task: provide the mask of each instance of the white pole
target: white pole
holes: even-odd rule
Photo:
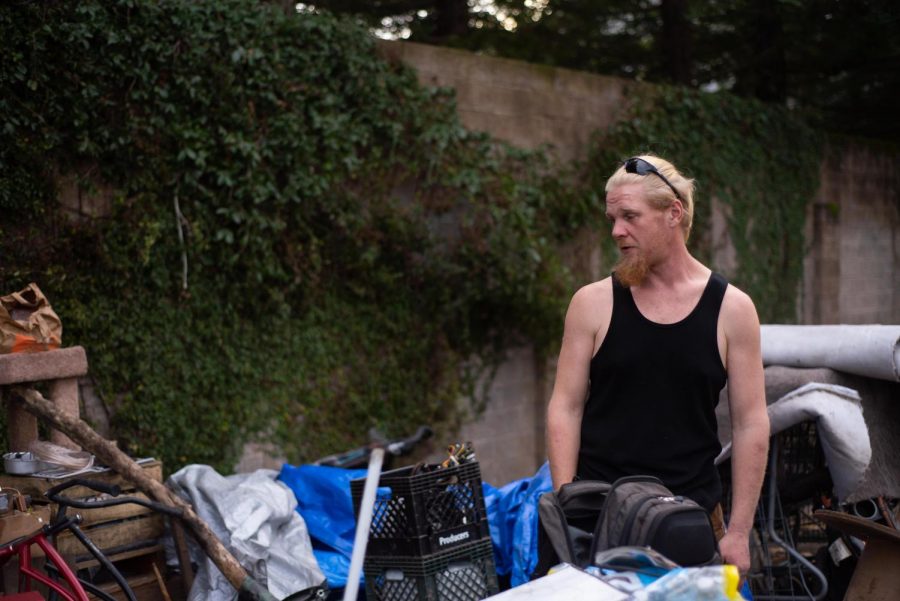
[[[343,601],[356,601],[358,592],[360,577],[363,565],[373,513],[374,504],[385,450],[376,447],[371,454],[358,518],[347,584],[344,591]]]

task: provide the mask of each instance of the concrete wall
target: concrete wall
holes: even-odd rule
[[[822,187],[808,210],[806,238],[809,251],[804,263],[804,279],[798,294],[798,322],[803,323],[900,323],[900,156],[856,143],[831,141],[821,168]],[[527,149],[547,145],[563,161],[584,159],[592,135],[613,123],[625,105],[629,92],[642,85],[614,78],[477,55],[469,52],[406,42],[379,42],[378,52],[388,60],[400,61],[416,71],[421,84],[454,88],[461,122],[468,128]],[[555,361],[543,365],[530,352],[518,348],[499,372],[492,393],[492,401],[483,416],[462,428],[461,439],[474,441],[486,480],[498,485],[533,473],[544,459],[544,410],[552,389]],[[727,227],[727,208],[712,199],[713,209],[710,234],[715,268],[729,274],[737,266]],[[598,241],[600,232],[580,234],[581,244],[572,244],[573,265],[598,279],[610,263],[602,261],[597,247],[583,244],[584,240]]]
[[[809,249],[805,262],[801,309],[801,322],[815,324],[840,323],[900,323],[900,168],[900,156],[896,152],[878,151],[859,143],[845,142],[831,145],[826,151],[821,170],[821,187],[814,201],[808,208],[806,238]]]
[[[489,392],[490,400],[480,418],[464,425],[459,434],[460,441],[471,441],[475,447],[484,480],[496,485],[504,484],[512,480],[532,475],[535,467],[544,461],[543,405],[534,401],[546,382],[546,371],[529,347],[511,350],[508,360],[500,369],[494,378]]]
[[[487,132],[496,138],[522,148],[535,148],[542,145],[551,145],[557,156],[564,160],[581,159],[585,155],[593,132],[614,122],[624,106],[628,90],[644,85],[616,78],[533,64],[514,60],[482,56],[466,51],[414,43],[380,41],[378,48],[380,54],[390,60],[402,62],[415,70],[421,83],[428,86],[453,88],[456,94],[458,113],[463,124],[470,130]]]

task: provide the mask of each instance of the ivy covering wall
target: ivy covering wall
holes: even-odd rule
[[[466,416],[458,399],[478,393],[474,384],[515,344],[529,343],[551,354],[558,343],[565,306],[578,282],[564,266],[559,248],[581,227],[602,224],[601,184],[620,158],[646,148],[672,156],[701,182],[701,196],[714,195],[733,209],[731,226],[741,265],[736,280],[756,295],[764,319],[789,318],[802,247],[802,211],[814,191],[817,160],[810,130],[786,112],[717,95],[664,91],[657,97],[635,99],[631,118],[598,137],[597,149],[583,165],[562,167],[540,152],[523,152],[464,130],[456,117],[452,93],[421,88],[411,72],[378,59],[369,34],[357,24],[324,15],[289,15],[267,5],[241,0],[196,1],[86,0],[82,2],[14,3],[0,9],[0,288],[5,293],[36,280],[64,321],[64,344],[85,346],[97,390],[113,417],[113,434],[132,454],[160,456],[171,470],[189,462],[209,463],[228,472],[246,440],[272,441],[295,463],[361,443],[370,426],[398,436],[425,422],[450,430]],[[74,192],[93,207],[101,198],[109,207],[92,219],[76,218],[58,202]],[[769,285],[778,277],[786,284],[771,297]]]

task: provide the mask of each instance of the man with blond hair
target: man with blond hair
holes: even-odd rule
[[[612,481],[626,475],[656,475],[676,494],[692,498],[710,512],[724,560],[746,573],[750,566],[749,538],[765,468],[769,434],[760,346],[759,321],[752,299],[692,256],[687,249],[694,211],[694,183],[667,161],[651,155],[628,158],[606,183],[606,212],[620,256],[611,276],[579,289],[572,298],[566,317],[554,389],[548,408],[547,443],[554,489],[576,479]],[[714,409],[727,380],[732,429],[732,503],[726,532],[721,504],[722,487],[714,461],[720,450]]]

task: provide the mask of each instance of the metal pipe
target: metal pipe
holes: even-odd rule
[[[356,601],[358,592],[359,582],[363,565],[373,513],[379,479],[384,456],[384,449],[375,447],[370,458],[359,514],[347,583],[344,592],[343,601]]]
[[[858,517],[869,520],[876,520],[880,518],[880,514],[878,506],[873,499],[865,499],[854,503],[851,507],[851,513]]]

